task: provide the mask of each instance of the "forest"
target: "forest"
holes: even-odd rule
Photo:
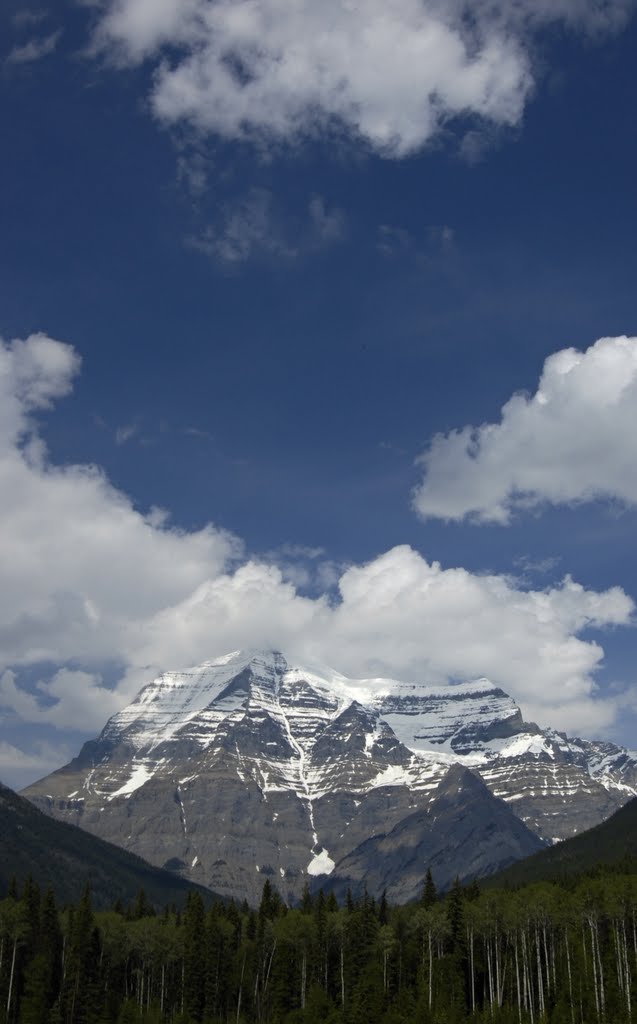
[[[198,892],[189,893],[185,909],[156,912],[141,890],[132,905],[94,912],[88,887],[79,903],[59,908],[51,891],[42,894],[30,879],[18,893],[14,884],[0,906],[0,1024],[356,1024],[454,1024],[465,1021],[504,1024],[630,1024],[637,1009],[633,976],[637,974],[637,875],[601,869],[566,883],[536,883],[512,890],[455,885],[444,897],[438,897],[430,871],[425,874],[420,902],[407,906],[391,906],[366,895],[339,906],[333,896],[305,894],[299,906],[289,909],[266,880],[259,908],[216,901],[207,906]]]

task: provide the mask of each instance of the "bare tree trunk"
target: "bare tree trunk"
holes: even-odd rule
[[[631,974],[628,953],[625,916],[622,917],[622,940],[624,968],[625,986],[625,992],[629,1022],[632,1018],[631,983]]]
[[[544,994],[543,973],[541,959],[541,952],[538,929],[536,924],[535,933],[536,957],[537,978],[538,986],[538,1011],[540,1016],[544,1015],[545,1005]]]
[[[534,1024],[534,1017],[533,994],[532,988],[526,937],[526,933],[523,928],[522,933],[523,971],[525,984],[525,988],[527,995],[527,1008],[530,1016],[531,1024]]]
[[[595,947],[595,939],[592,918],[588,917],[588,921],[590,930],[591,938],[593,972],[594,988],[596,1012],[599,1021],[601,1017],[600,1010],[600,1005],[599,990],[597,974],[597,961]]]
[[[567,961],[567,969],[569,985],[569,999],[571,1011],[571,1024],[575,1024],[573,999],[572,976],[570,950],[568,935],[568,930],[565,930],[565,946]]]
[[[246,961],[246,955],[244,954],[241,973],[239,989],[237,1003],[236,1024],[239,1024],[242,997],[242,993],[243,983]]]
[[[472,1013],[475,1013],[475,982],[474,959],[474,930],[472,925],[468,931],[470,958],[471,991],[471,1003]]]
[[[13,987],[15,964],[16,959],[17,943],[17,936],[14,940],[13,947],[11,967],[10,974],[8,994],[6,1008],[7,1020],[9,1017],[10,1007],[11,1003]]]
[[[515,967],[516,977],[516,987],[518,1011],[518,1016],[519,1024],[522,1024],[522,1009],[521,1002],[520,979],[519,970],[518,947],[517,931],[515,935],[514,948]]]
[[[489,980],[489,1004],[491,1008],[491,1015],[494,1016],[494,971],[491,952],[491,942],[486,938],[486,975]]]

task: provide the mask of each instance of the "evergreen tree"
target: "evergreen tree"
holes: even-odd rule
[[[20,1016],[21,1024],[48,1024],[52,1008],[58,999],[61,980],[61,966],[62,938],[53,891],[49,888],[43,902],[35,941],[34,954],[25,972],[24,985],[24,996],[22,1000]]]
[[[302,913],[307,914],[312,913],[313,901],[308,884],[306,880],[303,890],[300,907]]]
[[[268,878],[266,878],[263,886],[261,899],[258,913],[260,919],[272,920],[276,916],[278,909],[276,895]]]
[[[204,1012],[206,985],[205,940],[205,912],[202,898],[198,892],[189,892],[183,922],[183,1002],[186,1013],[195,1021],[202,1021]]]
[[[384,889],[380,900],[378,919],[381,926],[387,925],[389,918],[389,912],[386,894],[386,889]]]
[[[421,898],[421,905],[426,909],[430,908],[437,902],[437,892],[430,867],[428,867],[426,873],[422,897]]]
[[[92,910],[90,890],[87,884],[75,914],[69,915],[68,951],[65,958],[65,972],[62,990],[61,1009],[66,1024],[91,1024],[99,1015],[100,1006],[98,992],[99,939]]]
[[[148,901],[144,888],[140,888],[137,894],[135,902],[131,911],[131,920],[139,920],[144,917],[156,915],[153,905]]]

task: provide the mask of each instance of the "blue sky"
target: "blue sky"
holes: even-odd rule
[[[5,4],[0,17],[3,158],[0,164],[0,313],[4,505],[0,639],[0,779],[20,785],[61,763],[157,670],[185,665],[239,646],[275,644],[353,674],[381,673],[430,681],[489,675],[544,724],[635,745],[633,599],[637,598],[635,443],[630,431],[637,409],[636,275],[637,26],[632,3],[573,0],[468,5],[420,0],[311,3],[107,0],[101,3]],[[516,409],[501,410],[519,392]]]

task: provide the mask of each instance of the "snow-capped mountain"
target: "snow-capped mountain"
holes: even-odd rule
[[[608,744],[568,739],[562,734],[526,723],[512,699],[485,679],[442,689],[388,679],[349,679],[322,666],[300,667],[275,651],[240,651],[182,672],[166,672],[146,686],[129,706],[111,718],[98,739],[87,743],[73,762],[23,791],[39,807],[222,893],[254,899],[270,874],[286,898],[297,899],[307,879],[336,884],[341,864],[356,865],[352,879],[365,882],[365,849],[377,861],[368,840],[398,831],[400,842],[418,848],[424,819],[444,791],[448,846],[454,847],[448,800],[468,787],[443,785],[452,765],[478,773],[485,785],[471,783],[473,812],[499,821],[497,839],[483,836],[484,849],[472,849],[472,863],[490,871],[543,845],[599,823],[637,792],[637,756]],[[460,852],[445,863],[449,870],[463,874]],[[390,894],[393,883],[390,870],[383,875]],[[408,888],[397,884],[396,892],[408,899]]]

